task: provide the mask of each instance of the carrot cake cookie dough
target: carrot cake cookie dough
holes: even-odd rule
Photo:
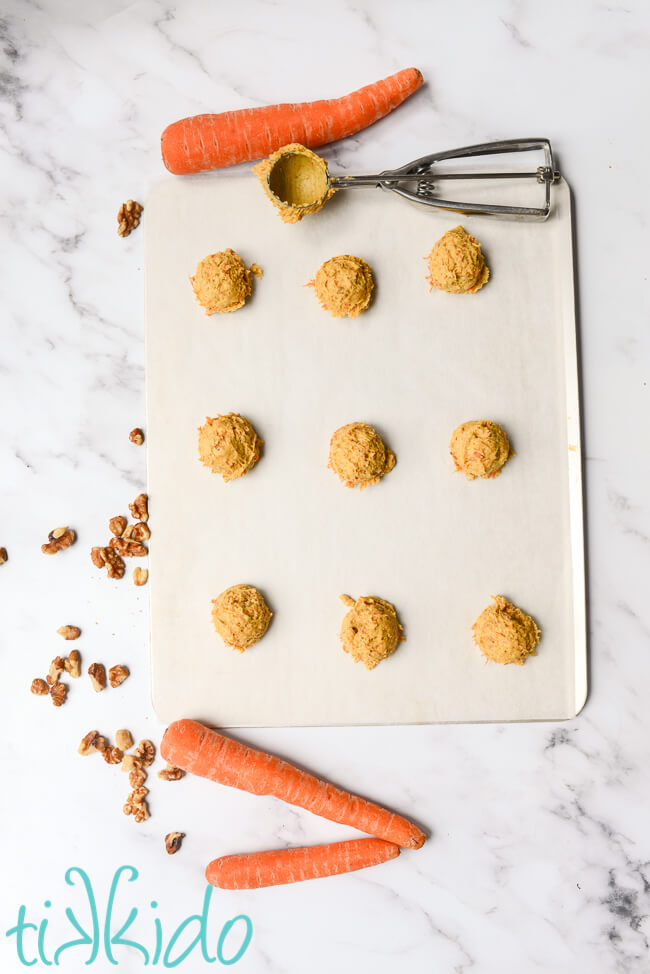
[[[261,268],[254,264],[248,269],[240,256],[230,248],[203,258],[198,264],[195,275],[190,279],[196,298],[207,314],[232,312],[242,307],[251,292],[252,275],[262,276]]]
[[[508,459],[514,455],[507,436],[500,425],[489,420],[467,421],[456,428],[451,436],[450,451],[457,471],[463,471],[467,480],[472,480],[478,477],[493,478],[497,476]]]
[[[313,286],[321,306],[333,316],[355,318],[368,307],[371,301],[374,283],[370,266],[361,258],[349,255],[341,255],[329,259],[320,267],[313,281],[309,281],[309,286]]]
[[[489,277],[489,270],[486,265],[479,242],[460,226],[446,232],[434,246],[428,257],[429,280],[432,287],[451,293],[466,293],[473,294],[487,282]]]
[[[213,602],[212,617],[215,630],[221,637],[226,645],[241,653],[256,643],[264,636],[271,620],[272,614],[260,592],[250,585],[241,584],[225,589]]]
[[[329,466],[345,485],[352,488],[358,486],[362,489],[379,481],[381,477],[392,470],[396,461],[394,452],[386,448],[379,434],[368,424],[360,422],[353,422],[337,429],[331,438],[329,456]]]
[[[214,473],[221,474],[225,483],[242,476],[248,472],[258,461],[263,443],[250,422],[238,413],[230,413],[212,418],[207,417],[204,425],[199,428],[198,443],[199,457],[202,463]]]
[[[472,627],[474,640],[486,659],[497,663],[522,665],[528,657],[536,655],[535,649],[541,633],[532,617],[528,615],[501,596],[492,596],[495,604],[485,608]]]
[[[298,143],[293,143],[282,147],[269,157],[253,167],[253,172],[257,175],[266,194],[278,210],[283,221],[290,224],[298,222],[306,215],[317,212],[334,193],[329,184],[328,171],[326,161],[304,146]]]
[[[369,671],[393,653],[400,641],[404,639],[401,626],[397,618],[394,606],[381,598],[366,596],[355,600],[347,595],[341,595],[340,599],[350,610],[343,619],[340,637],[344,651],[350,654],[355,661],[361,661]]]

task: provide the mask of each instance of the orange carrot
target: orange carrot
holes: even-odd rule
[[[297,142],[312,148],[352,135],[384,117],[421,86],[423,79],[421,72],[414,68],[409,68],[340,98],[306,103],[290,103],[212,114],[203,114],[179,120],[166,128],[161,137],[162,159],[168,170],[176,174],[186,174],[226,167],[269,155],[284,145]]]
[[[397,857],[400,851],[396,844],[373,838],[337,842],[325,845],[222,856],[210,862],[204,873],[209,884],[224,889],[251,889],[292,883],[349,872],[376,865]]]
[[[208,728],[194,720],[184,719],[173,723],[167,728],[160,746],[161,755],[170,763],[199,776],[258,795],[271,795],[335,822],[348,825],[404,848],[420,848],[427,837],[420,829],[406,819],[362,798],[349,794],[276,757],[254,749]]]

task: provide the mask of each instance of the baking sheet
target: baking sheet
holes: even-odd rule
[[[337,194],[318,215],[285,226],[251,175],[220,175],[168,180],[157,187],[146,205],[146,366],[147,370],[152,688],[154,709],[164,721],[188,715],[223,726],[273,726],[560,719],[576,715],[587,696],[581,472],[570,197],[565,181],[554,187],[554,213],[546,224],[531,224],[439,213],[372,189]],[[369,673],[341,650],[338,634],[345,610],[340,594],[382,596],[395,604],[407,637],[392,657]],[[537,656],[522,667],[486,664],[471,638],[471,624],[495,593],[504,594],[536,619],[543,632]],[[231,411],[247,415],[265,442],[262,459],[247,476],[227,484],[198,463],[197,428],[207,417]],[[337,427],[357,419],[374,425],[397,455],[397,467],[377,485],[362,491],[346,489],[327,467],[329,438]],[[265,270],[247,305],[235,313],[207,318],[195,301],[188,279],[200,258],[228,246]],[[481,241],[492,277],[473,297],[429,292],[423,259],[437,239],[460,222]],[[320,308],[308,283],[324,259],[346,252],[364,257],[374,270],[376,290],[372,307],[355,321],[333,319]],[[225,647],[211,627],[211,600],[227,587],[244,581],[261,589],[275,615],[264,640],[241,655]],[[487,417],[504,425],[517,454],[494,481],[468,481],[454,471],[447,444],[459,422]],[[513,203],[530,199],[530,183],[515,180],[506,189]],[[474,200],[489,199],[490,187],[477,181],[464,189]]]

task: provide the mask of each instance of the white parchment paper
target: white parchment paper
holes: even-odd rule
[[[225,727],[553,719],[573,716],[585,701],[586,671],[580,458],[570,196],[565,182],[555,187],[555,212],[545,225],[439,213],[372,189],[338,193],[322,212],[290,227],[283,224],[252,176],[215,175],[167,180],[156,189],[146,205],[146,316],[153,703],[164,721],[190,715]],[[391,658],[369,673],[342,651],[338,635],[345,610],[340,594],[382,596],[395,604],[407,638]],[[471,637],[471,624],[495,593],[504,594],[536,619],[543,632],[538,655],[522,667],[485,664]],[[265,442],[263,457],[251,473],[226,485],[197,461],[197,427],[209,416],[233,411],[247,415]],[[327,467],[329,437],[337,427],[359,419],[375,426],[398,457],[394,472],[363,492],[346,489]],[[228,246],[265,270],[246,306],[233,314],[205,317],[187,281],[200,258]],[[424,257],[442,233],[460,222],[481,241],[491,273],[490,282],[473,297],[429,292]],[[331,319],[306,286],[324,259],[346,253],[362,256],[373,268],[377,287],[372,307],[355,321]],[[244,581],[261,589],[275,615],[264,640],[242,655],[225,647],[211,626],[211,600],[225,588]],[[496,420],[505,427],[517,454],[494,481],[466,482],[447,453],[451,432],[462,421],[481,418]],[[531,184],[519,180],[509,187],[512,202],[530,200]],[[475,183],[464,188],[473,199],[489,198],[490,187]]]

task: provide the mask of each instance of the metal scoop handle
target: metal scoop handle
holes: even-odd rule
[[[411,162],[398,169],[384,171],[375,175],[335,176],[329,175],[329,185],[336,189],[353,188],[371,186],[392,192],[410,201],[442,209],[451,210],[466,214],[474,213],[541,221],[546,220],[551,213],[551,185],[560,179],[560,173],[556,170],[550,140],[542,138],[495,141],[427,155]],[[522,178],[534,179],[545,186],[545,201],[542,207],[526,207],[497,204],[471,203],[442,199],[435,195],[436,184],[442,181],[477,179],[518,179]],[[453,159],[461,159],[541,149],[544,153],[544,164],[533,171],[524,172],[520,171],[502,172],[489,171],[479,172],[434,172],[434,164]],[[415,190],[406,189],[401,183],[415,182]]]

